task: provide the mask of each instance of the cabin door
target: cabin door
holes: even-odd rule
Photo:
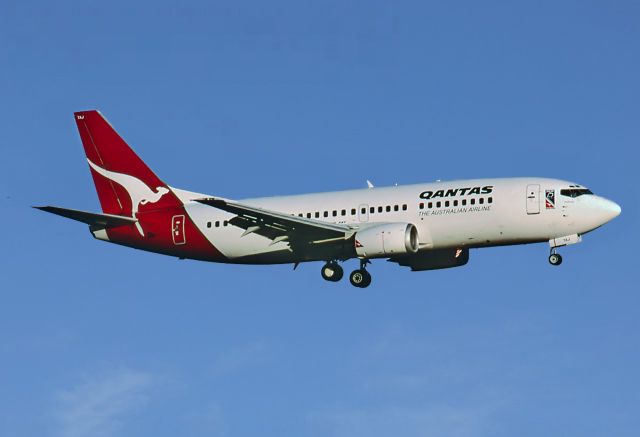
[[[527,185],[526,198],[526,206],[527,214],[540,214],[540,184],[531,184]]]

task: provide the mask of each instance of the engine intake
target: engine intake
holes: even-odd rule
[[[372,226],[364,229],[355,234],[355,249],[358,256],[368,258],[385,257],[404,254],[413,254],[418,251],[419,245],[418,231],[415,225],[407,223],[389,223]]]

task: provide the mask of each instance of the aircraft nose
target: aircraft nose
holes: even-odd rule
[[[621,212],[621,207],[616,203],[610,200],[603,198],[601,198],[598,206],[603,215],[603,218],[605,223],[613,219],[618,216]]]

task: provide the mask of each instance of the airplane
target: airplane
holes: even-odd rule
[[[367,188],[343,191],[237,200],[179,189],[166,184],[140,159],[98,110],[74,112],[75,119],[102,210],[97,213],[51,206],[40,206],[35,208],[87,224],[96,239],[138,249],[186,259],[239,264],[293,264],[295,269],[301,262],[322,261],[321,277],[330,282],[340,281],[345,273],[340,263],[357,257],[360,266],[348,276],[354,287],[365,288],[371,284],[371,276],[367,268],[372,259],[385,259],[418,272],[467,265],[470,250],[487,247],[547,242],[550,248],[549,263],[557,267],[563,260],[557,248],[581,242],[583,235],[600,227],[620,214],[622,208],[614,202],[596,195],[580,184],[557,179],[530,177],[441,181],[403,186],[375,187],[367,180]]]

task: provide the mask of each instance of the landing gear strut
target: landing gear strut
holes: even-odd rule
[[[335,261],[328,262],[322,267],[321,272],[323,279],[333,282],[338,282],[343,276],[344,272],[341,266]]]
[[[360,269],[355,270],[351,273],[349,278],[352,285],[359,288],[365,288],[369,286],[371,282],[371,276],[365,267],[368,262],[367,260],[360,260]]]
[[[552,248],[548,259],[550,264],[554,266],[559,266],[562,262],[562,256],[556,252],[555,248]]]

